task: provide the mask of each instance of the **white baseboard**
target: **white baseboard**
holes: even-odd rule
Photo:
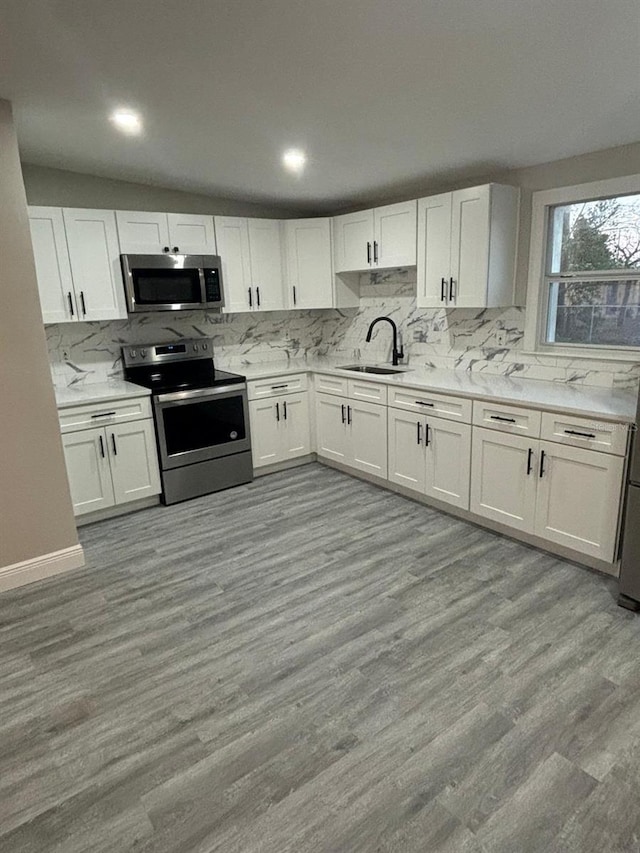
[[[84,551],[80,544],[64,549],[0,568],[0,591],[8,590],[78,568],[85,566]]]

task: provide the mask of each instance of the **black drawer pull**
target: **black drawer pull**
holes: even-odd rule
[[[514,418],[505,417],[497,415],[491,415],[490,418],[491,419],[502,422],[512,423],[516,424],[516,419]]]
[[[281,384],[279,385],[272,385],[271,388],[272,390],[285,389],[288,387],[288,384]]]
[[[115,411],[109,411],[111,412],[107,412],[91,415],[91,419],[101,418],[106,417],[113,416],[117,415]]]
[[[565,434],[570,435],[582,437],[591,439],[595,439],[596,435],[591,433],[587,433],[575,430],[565,429]]]
[[[418,400],[416,400],[414,404],[419,405],[430,407],[434,407],[435,405],[434,403],[430,402],[426,402]]]

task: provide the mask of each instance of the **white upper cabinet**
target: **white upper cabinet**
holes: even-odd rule
[[[216,254],[216,246],[213,217],[208,215],[131,211],[117,211],[116,213],[121,252],[125,254],[157,254],[171,252],[186,254]]]
[[[334,223],[335,271],[339,273],[384,268],[412,266],[416,264],[416,232],[417,202],[413,200],[336,217]]]
[[[331,250],[331,218],[312,218],[310,219],[290,220],[283,222],[285,247],[287,280],[287,308],[298,309],[333,308],[333,280]]]
[[[284,308],[283,269],[281,229],[279,220],[259,219],[249,219],[234,217],[215,217],[215,227],[219,254],[221,258],[223,275],[223,287],[225,295],[225,313],[266,310],[280,310]]]
[[[29,216],[38,284],[44,322],[49,323],[120,319],[127,318],[114,211],[39,207],[29,207]]]
[[[29,218],[41,307],[44,323],[58,323],[74,321],[77,317],[74,291],[62,212],[61,208],[43,207],[29,207]]]
[[[282,232],[281,223],[277,220],[251,218],[247,220],[248,224],[248,229],[252,284],[254,291],[254,310],[282,310],[284,306],[284,282],[282,248]]]
[[[509,306],[513,304],[513,293],[518,220],[519,190],[513,187],[491,184],[426,198],[418,200],[418,244],[417,303],[419,307],[450,307],[479,308]]]
[[[114,211],[79,209],[63,209],[63,214],[73,282],[76,299],[78,319],[89,321],[127,318],[115,215]]]

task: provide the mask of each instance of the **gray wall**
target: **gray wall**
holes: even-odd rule
[[[7,566],[77,545],[78,541],[69,491],[53,388],[41,315],[29,229],[25,196],[10,103],[0,99],[0,291],[3,295],[0,322],[0,566]]]
[[[182,213],[195,213],[276,218],[290,218],[297,215],[292,209],[275,205],[262,205],[213,197],[148,185],[110,179],[40,166],[23,164],[22,169],[28,203],[34,205],[108,209],[159,211]]]

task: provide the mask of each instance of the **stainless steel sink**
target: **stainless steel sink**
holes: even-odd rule
[[[353,365],[349,366],[344,366],[337,368],[351,371],[363,373],[376,374],[380,375],[395,374],[405,372],[401,369],[390,368],[364,365]]]

